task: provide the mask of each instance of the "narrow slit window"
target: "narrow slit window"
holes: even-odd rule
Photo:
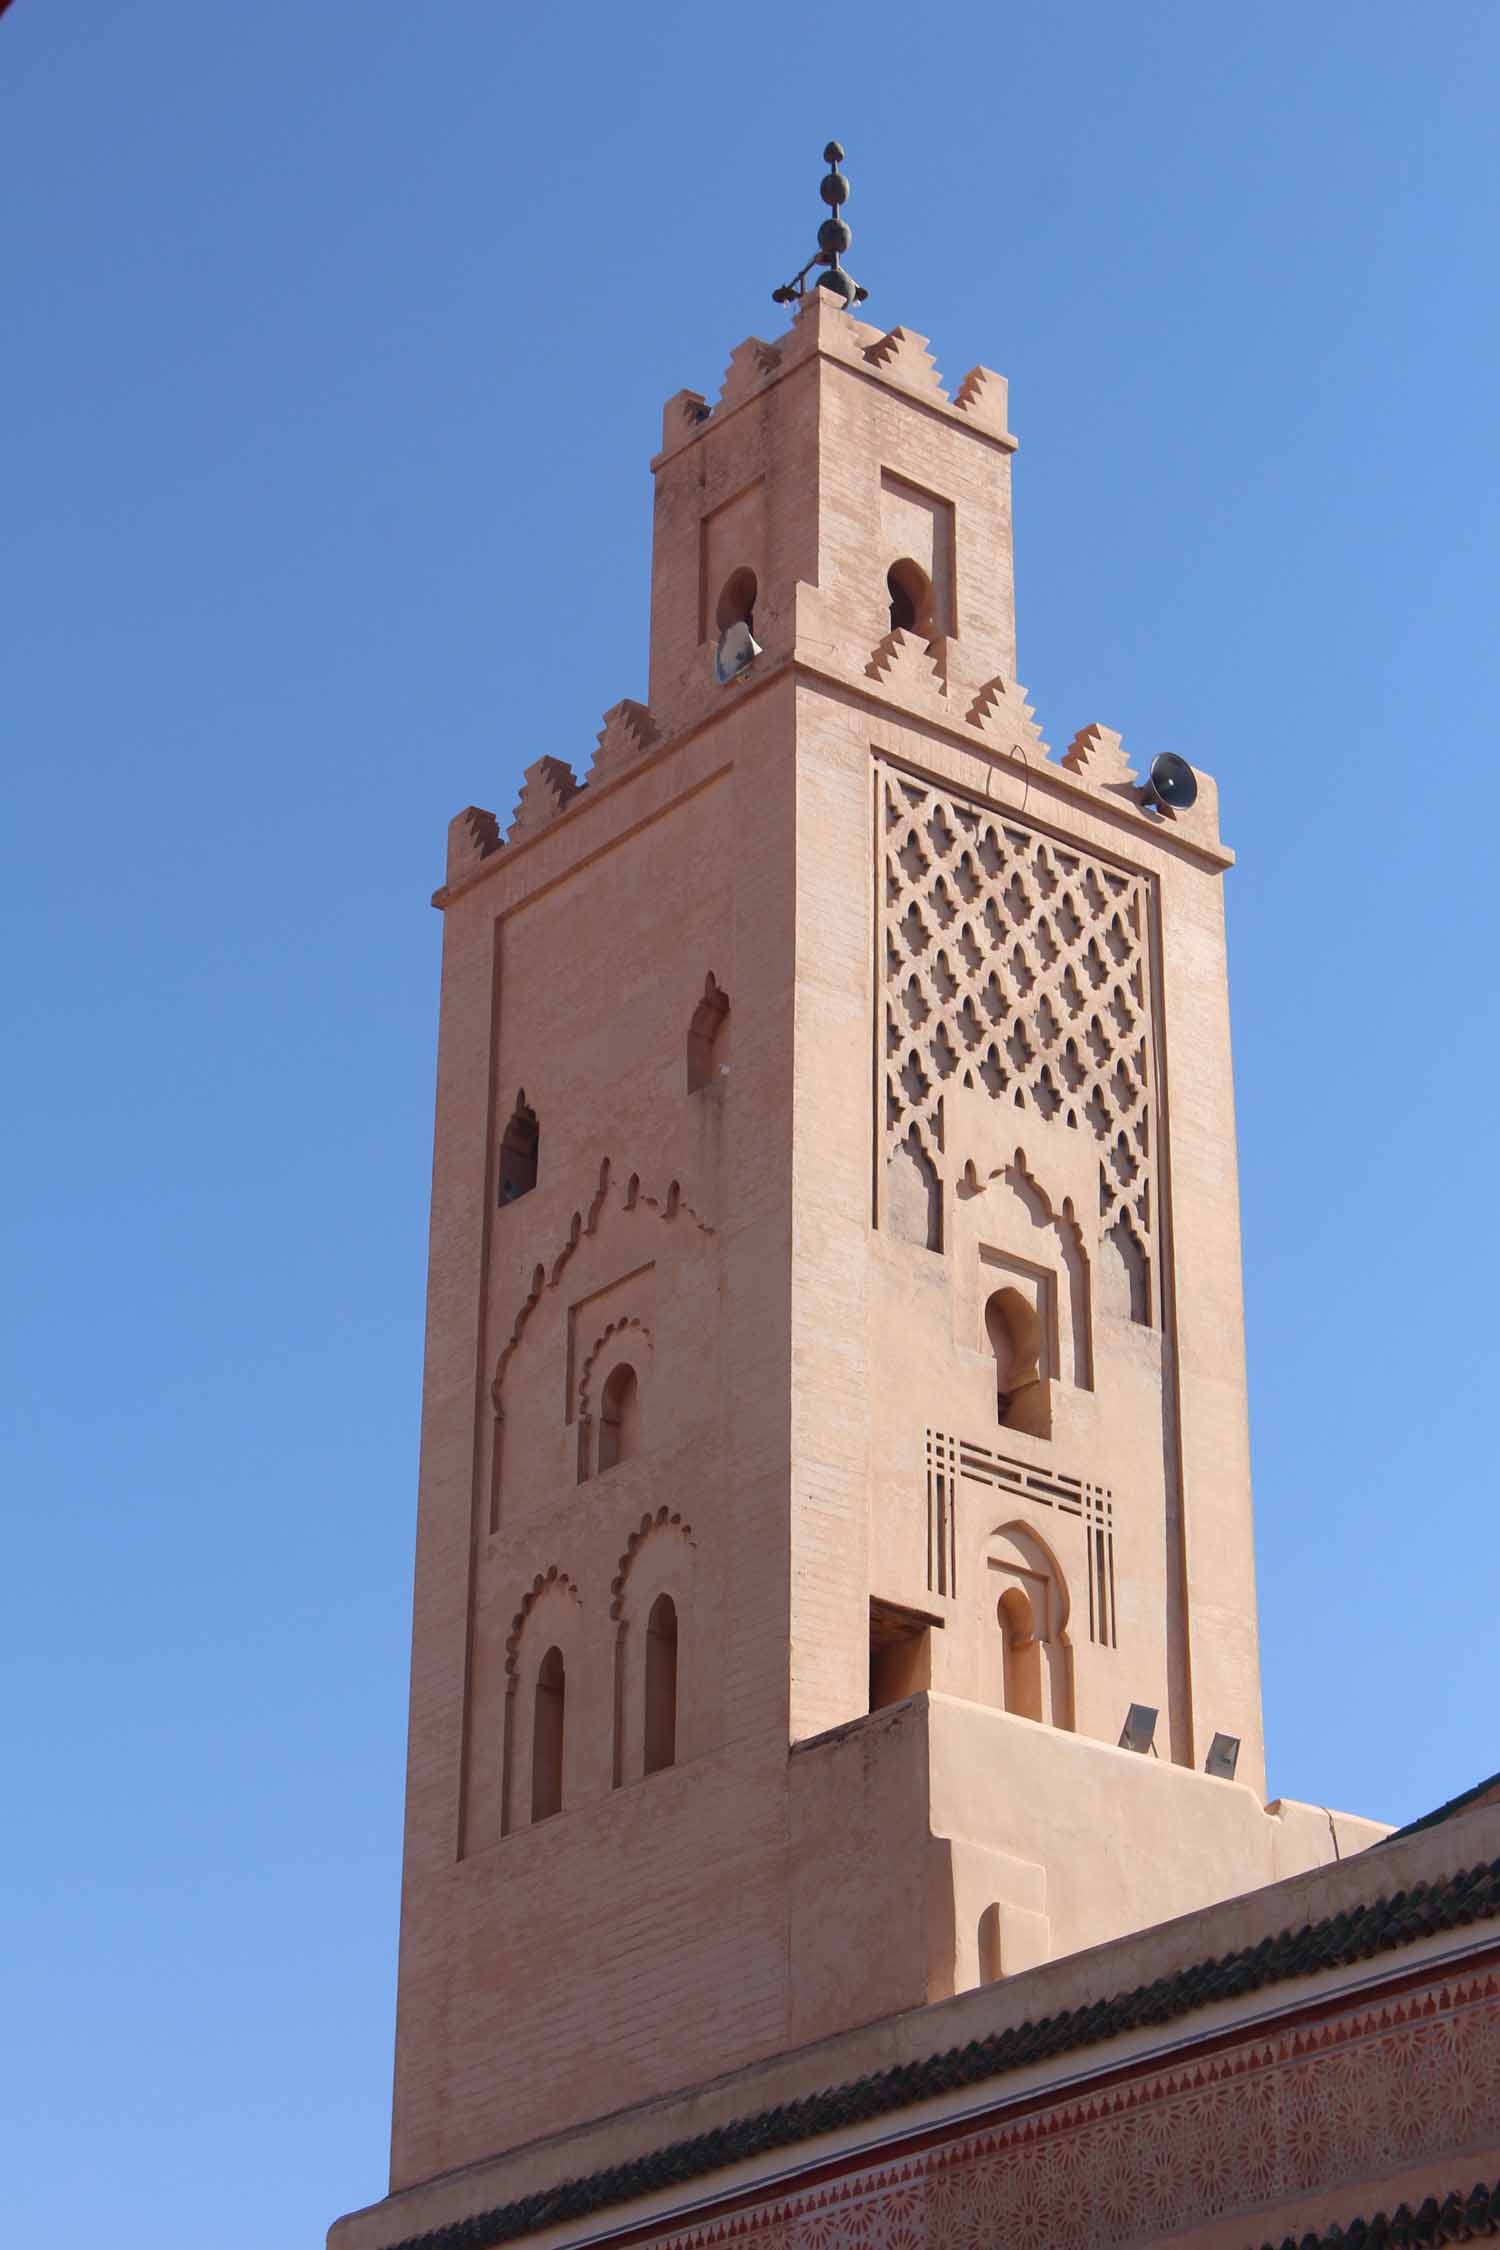
[[[631,1457],[640,1449],[640,1401],[638,1380],[634,1368],[623,1362],[611,1372],[603,1388],[598,1443],[598,1468],[602,1472]]]
[[[535,1111],[528,1106],[523,1089],[518,1095],[515,1109],[504,1131],[500,1149],[498,1198],[501,1207],[511,1203],[534,1188],[537,1182],[539,1154],[539,1125]]]
[[[706,979],[703,995],[693,1013],[687,1039],[687,1091],[691,1093],[721,1082],[728,1071],[730,1001],[710,971]]]
[[[562,1651],[553,1645],[543,1656],[537,1676],[533,1729],[531,1821],[535,1823],[561,1812],[562,1804],[566,1680]]]
[[[647,1775],[672,1766],[676,1759],[678,1680],[678,1624],[676,1607],[670,1595],[659,1595],[649,1615],[646,1640],[644,1770]]]

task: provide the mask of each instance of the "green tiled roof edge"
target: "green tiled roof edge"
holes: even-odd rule
[[[585,2176],[386,2246],[386,2250],[493,2250],[534,2232],[590,2216],[603,2209],[707,2177],[715,2171],[1106,2040],[1137,2029],[1165,2024],[1205,2006],[1380,1954],[1500,1914],[1499,1858],[1432,1883],[1423,1883],[1095,2003],[1041,2019],[781,2105]],[[1306,2237],[1306,2243],[1462,2239],[1422,2234]]]
[[[1500,2234],[1500,2183],[1487,2186],[1481,2182],[1467,2193],[1451,2192],[1440,2204],[1436,2197],[1429,2197],[1415,2210],[1403,2203],[1390,2215],[1380,2212],[1371,2220],[1355,2219],[1342,2228],[1335,2225],[1322,2234],[1309,2232],[1298,2238],[1287,2236],[1280,2245],[1264,2244],[1261,2250],[1406,2250],[1406,2246],[1433,2245],[1492,2238]]]

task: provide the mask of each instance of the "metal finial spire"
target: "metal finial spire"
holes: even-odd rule
[[[818,276],[818,285],[841,297],[846,306],[865,300],[869,291],[855,283],[839,261],[852,242],[851,229],[839,213],[849,194],[848,178],[837,168],[844,158],[844,149],[835,141],[829,141],[824,151],[824,161],[831,167],[819,186],[821,195],[831,212],[818,228],[818,249],[791,282],[772,291],[773,301],[783,303],[799,300],[805,293],[807,276],[816,265],[828,269]]]

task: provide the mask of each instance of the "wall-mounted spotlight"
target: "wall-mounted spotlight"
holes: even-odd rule
[[[1119,1741],[1119,1746],[1139,1753],[1154,1752],[1154,1733],[1159,1714],[1157,1708],[1131,1702]]]
[[[1233,1779],[1235,1775],[1241,1739],[1222,1732],[1215,1732],[1205,1762],[1205,1773],[1218,1778]]]

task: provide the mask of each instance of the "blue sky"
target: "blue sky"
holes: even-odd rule
[[[1021,674],[1054,746],[1094,719],[1214,771],[1240,862],[1229,891],[1271,1788],[1401,1821],[1500,1765],[1493,1715],[1494,848],[1496,12],[1484,4],[904,8],[396,6],[395,0],[18,0],[0,23],[0,228],[7,305],[0,568],[7,795],[0,888],[7,995],[5,1770],[12,1825],[0,1905],[13,1946],[0,2047],[4,2233],[57,2250],[287,2250],[384,2186],[427,1180],[444,824],[470,800],[509,813],[522,764],[546,751],[585,762],[604,708],[644,689],[651,455],[668,394],[715,388],[734,342],[780,327],[768,291],[807,254],[825,138],[845,141],[868,315],[927,333],[950,379],[982,359],[1012,380]]]

